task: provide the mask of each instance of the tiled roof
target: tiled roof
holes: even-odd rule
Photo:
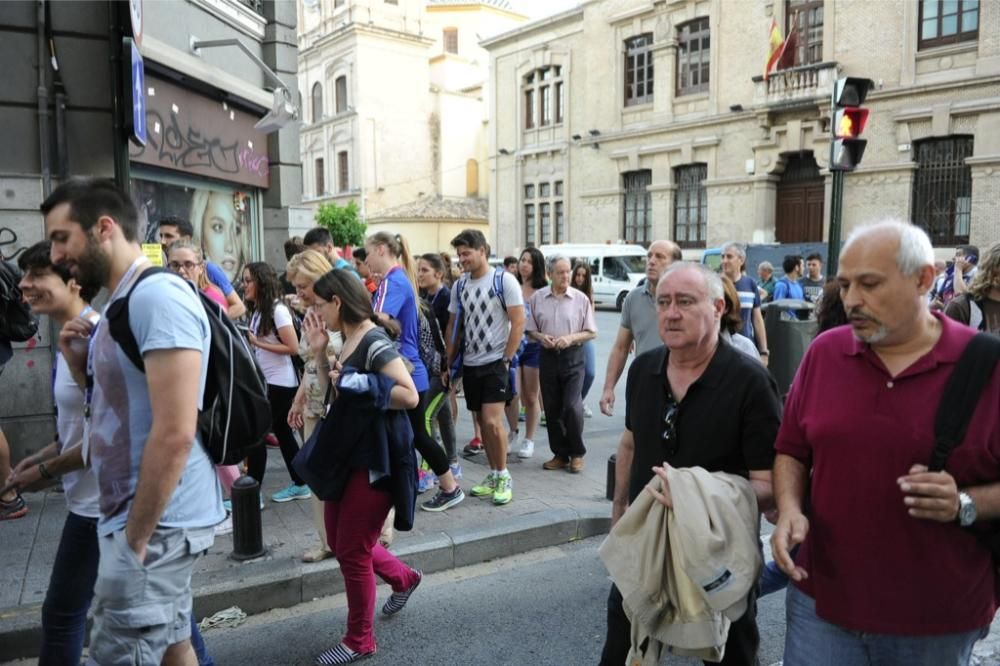
[[[484,220],[488,220],[488,198],[478,198],[425,196],[412,202],[371,214],[368,218],[373,221],[391,219]]]

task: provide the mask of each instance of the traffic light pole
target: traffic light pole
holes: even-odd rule
[[[827,275],[836,275],[838,270],[841,240],[844,172],[835,169],[832,173],[832,188],[828,245],[827,270]]]

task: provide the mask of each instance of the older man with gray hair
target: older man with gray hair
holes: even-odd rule
[[[762,364],[720,340],[720,322],[725,310],[723,286],[719,275],[699,264],[675,262],[664,271],[656,290],[657,324],[664,345],[638,355],[629,369],[626,387],[625,433],[618,449],[612,522],[616,522],[657,473],[666,491],[656,499],[670,506],[671,500],[664,467],[701,467],[710,472],[724,472],[748,478],[761,510],[771,509],[771,469],[774,438],[778,429],[781,409],[776,384]],[[629,654],[631,628],[618,587],[612,585],[607,608],[607,635],[600,666],[621,666]],[[759,642],[753,592],[744,615],[732,622],[727,636],[724,664],[756,664]]]
[[[553,458],[542,465],[545,470],[567,469],[574,474],[583,471],[586,451],[583,441],[583,406],[581,394],[583,384],[585,360],[581,344],[595,337],[597,328],[588,296],[570,285],[571,265],[569,258],[556,255],[548,258],[547,267],[552,285],[537,290],[529,300],[529,315],[526,319],[526,332],[530,338],[540,343],[542,348],[539,367],[540,386],[547,417],[546,427]]]
[[[763,362],[767,365],[769,354],[766,333],[761,308],[761,299],[756,283],[745,273],[746,257],[746,249],[741,243],[729,242],[722,247],[721,264],[722,273],[732,280],[736,289],[740,301],[743,329],[739,332],[754,342]]]
[[[776,441],[774,480],[779,519],[771,539],[776,562],[794,581],[787,591],[785,666],[818,666],[968,664],[974,642],[986,635],[996,610],[996,571],[990,550],[977,539],[976,530],[1000,514],[1000,368],[993,371],[969,422],[966,436],[948,458],[943,472],[927,471],[935,448],[935,415],[956,364],[976,332],[928,309],[927,294],[935,280],[934,255],[927,233],[912,224],[890,221],[856,229],[845,243],[836,277],[849,324],[819,336],[806,351],[785,404],[784,419]],[[802,543],[796,556],[790,556],[791,547]]]

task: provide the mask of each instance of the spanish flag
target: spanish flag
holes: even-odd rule
[[[773,18],[769,33],[769,53],[765,68],[764,79],[767,80],[769,74],[774,68],[781,56],[783,51],[784,41],[779,27],[775,19]]]

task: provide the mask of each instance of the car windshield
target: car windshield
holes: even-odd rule
[[[645,273],[646,259],[643,255],[628,255],[615,258],[623,263],[628,273]]]

